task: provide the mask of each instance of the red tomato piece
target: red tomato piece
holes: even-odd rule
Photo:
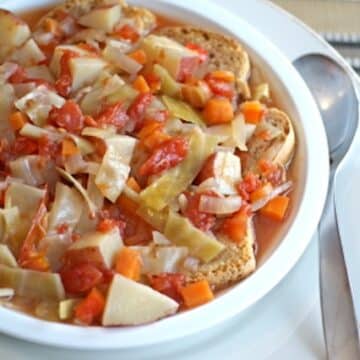
[[[215,95],[222,96],[227,98],[232,99],[235,93],[234,88],[232,84],[215,78],[210,75],[212,74],[207,74],[204,79],[206,83],[207,83],[211,90]]]
[[[69,50],[64,50],[62,57],[61,55],[60,64],[60,74],[58,79],[55,84],[55,87],[57,91],[60,95],[65,97],[68,96],[71,91],[72,79],[72,77],[69,63],[71,59],[78,57],[79,57],[79,54],[73,51]]]
[[[139,170],[139,174],[142,176],[148,176],[152,175],[157,174],[163,171],[171,168],[183,161],[186,156],[188,152],[189,145],[187,140],[183,138],[179,137],[175,137],[162,143],[156,148],[152,154],[142,165]]]
[[[12,147],[12,150],[14,154],[19,155],[29,155],[34,154],[38,152],[38,145],[37,141],[26,137],[20,136],[18,136],[15,141]]]
[[[205,62],[208,58],[208,52],[203,48],[199,45],[193,43],[190,43],[186,44],[186,46],[187,48],[194,51],[198,53],[200,58],[201,63]]]
[[[71,100],[67,100],[64,105],[60,108],[53,107],[49,114],[48,123],[58,127],[63,128],[70,132],[75,133],[79,133],[82,129],[84,125],[84,117],[80,108],[78,104]]]
[[[10,76],[9,81],[10,83],[15,84],[23,83],[27,78],[26,72],[25,69],[18,65],[16,70],[15,73]]]
[[[106,233],[115,228],[118,228],[121,234],[124,230],[125,229],[126,223],[120,220],[113,219],[109,218],[105,218],[98,223],[97,227],[97,231],[104,232]]]
[[[199,211],[200,196],[205,194],[205,193],[199,193],[191,194],[187,193],[186,196],[188,202],[186,207],[183,211],[183,215],[189,219],[196,227],[203,231],[208,231],[214,226],[216,221],[216,217],[214,214],[210,214],[203,212]],[[207,195],[214,195],[214,193],[210,192],[206,192]]]
[[[101,292],[94,287],[89,294],[76,306],[74,311],[75,313],[75,318],[79,320],[82,324],[90,325],[99,318],[102,314],[104,310],[105,304],[105,299]]]
[[[255,191],[261,186],[261,182],[258,176],[253,173],[247,173],[241,182],[237,185],[237,189],[239,194],[243,199],[243,200],[248,201],[250,200],[250,194]]]
[[[125,40],[128,40],[132,43],[134,43],[139,40],[140,36],[138,32],[131,26],[128,24],[126,24],[121,27],[122,28],[117,29],[114,33],[115,36]]]
[[[149,280],[151,287],[155,290],[173,299],[179,303],[183,302],[182,301],[182,297],[180,293],[180,289],[185,283],[185,278],[184,274],[176,273],[162,273],[155,275],[150,275]]]
[[[128,114],[130,117],[135,123],[135,130],[139,129],[142,125],[145,115],[147,109],[153,100],[153,95],[150,93],[145,93],[143,94],[139,94],[131,105],[128,110]]]
[[[95,120],[96,124],[101,126],[104,125],[114,125],[117,129],[121,130],[125,125],[129,119],[129,118],[121,102],[118,103],[110,106],[105,107]]]
[[[103,282],[103,275],[101,271],[94,265],[85,262],[81,264],[77,264],[73,266],[66,266],[60,270],[60,274],[65,290],[70,293],[79,294],[84,293]],[[86,261],[86,259],[83,260]]]

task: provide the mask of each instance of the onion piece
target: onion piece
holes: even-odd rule
[[[157,231],[152,231],[153,242],[156,244],[154,245],[165,246],[171,245],[171,242],[161,233]]]
[[[292,187],[293,186],[293,182],[292,181],[288,181],[273,189],[268,195],[261,199],[255,202],[251,205],[251,209],[254,213],[260,209],[265,206],[268,202],[277,196],[284,193],[289,191]]]
[[[222,215],[231,214],[239,210],[242,204],[242,200],[240,196],[230,196],[225,198],[221,198],[212,196],[205,195],[201,195],[199,203],[199,210],[206,213],[213,214]]]
[[[0,83],[5,82],[17,71],[18,67],[18,65],[14,63],[10,62],[6,62],[0,66]]]

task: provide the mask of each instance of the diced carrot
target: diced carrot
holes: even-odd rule
[[[18,111],[11,114],[9,120],[12,128],[16,131],[16,130],[20,130],[28,121],[26,115],[25,115],[19,111]]]
[[[129,58],[130,57],[134,60],[138,62],[139,64],[144,65],[147,61],[146,53],[141,49],[139,49],[129,54]]]
[[[268,202],[264,207],[259,210],[261,214],[266,216],[275,220],[281,221],[284,219],[289,203],[290,200],[288,196],[277,196]]]
[[[217,80],[222,81],[229,83],[231,83],[235,81],[235,77],[233,72],[229,71],[218,70],[211,72],[210,75],[213,78]]]
[[[187,285],[180,288],[180,292],[183,298],[185,305],[189,308],[198,306],[210,301],[215,297],[211,289],[207,280],[200,280],[200,281],[193,283]]]
[[[233,107],[231,103],[228,99],[222,98],[212,98],[207,102],[203,111],[204,121],[209,125],[213,125],[227,123],[232,121],[234,117]]]
[[[241,209],[229,218],[225,219],[222,226],[222,230],[227,236],[230,240],[236,243],[240,244],[244,239],[246,235],[247,231],[247,227],[249,216],[249,207],[244,205]]]
[[[142,264],[140,254],[135,250],[128,247],[123,247],[119,252],[116,260],[115,271],[120,274],[137,282],[140,278],[141,266]]]
[[[155,73],[152,72],[144,74],[144,76],[150,88],[152,93],[154,93],[158,92],[161,88],[161,79]]]
[[[62,142],[62,155],[65,156],[70,156],[75,155],[79,153],[79,150],[75,143],[70,139],[64,139]]]
[[[94,287],[87,296],[87,297],[80,302],[74,309],[75,317],[77,319],[82,323],[90,325],[99,318],[102,314],[104,310],[105,304],[105,299],[101,292]]]
[[[144,125],[138,133],[137,135],[140,140],[142,140],[144,139],[156,130],[164,126],[159,122],[149,120],[151,121],[146,121]]]
[[[117,200],[117,203],[122,211],[125,212],[127,212],[131,214],[136,214],[136,212],[138,208],[138,203],[137,203],[124,194],[121,194]]]
[[[140,186],[134,177],[131,177],[127,180],[126,185],[134,191],[138,193],[141,191],[141,187]]]
[[[135,89],[141,93],[148,93],[150,92],[150,88],[147,82],[143,76],[142,75],[138,75],[134,81],[132,85],[133,85],[134,89]]]
[[[167,134],[160,130],[157,130],[151,134],[142,141],[144,142],[142,142],[145,147],[146,148],[150,150],[155,148],[156,147],[157,147],[163,143],[171,139],[171,136]]]
[[[243,114],[245,118],[245,122],[251,124],[255,124],[255,125],[259,123],[264,113],[264,106],[258,101],[247,101],[242,104],[241,103],[240,110]]]
[[[273,188],[272,187],[271,183],[266,183],[266,184],[256,190],[250,194],[250,199],[251,203],[253,203],[269,195]]]
[[[116,31],[112,34],[115,36],[120,38],[121,39],[128,40],[132,43],[134,43],[139,40],[140,36],[138,32],[132,26],[128,24],[126,24],[121,27],[122,28],[116,29]]]

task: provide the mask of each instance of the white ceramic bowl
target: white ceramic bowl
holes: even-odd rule
[[[34,342],[63,347],[85,349],[97,349],[132,348],[157,344],[170,340],[175,340],[212,327],[242,311],[262,297],[280,281],[294,265],[305,250],[318,224],[327,192],[329,170],[327,141],[321,118],[311,94],[294,68],[272,43],[243,20],[207,0],[154,0],[150,2],[145,0],[128,1],[146,6],[160,13],[184,22],[228,33],[241,41],[250,53],[251,60],[260,67],[277,95],[277,100],[281,107],[289,113],[293,120],[297,134],[296,175],[296,188],[294,196],[295,201],[288,220],[279,235],[280,239],[259,265],[255,273],[219,296],[212,302],[192,310],[178,314],[149,325],[133,327],[103,328],[86,328],[43,321],[8,309],[0,308],[0,331],[24,339]],[[56,3],[54,0],[6,0],[1,2],[0,6],[13,11],[21,11]]]

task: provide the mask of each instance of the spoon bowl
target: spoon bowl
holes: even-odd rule
[[[318,54],[309,54],[298,58],[293,64],[304,79],[313,95],[321,113],[328,139],[331,164],[332,169],[337,167],[348,150],[354,135],[358,120],[357,105],[358,101],[352,80],[344,68],[332,59],[324,55]]]

